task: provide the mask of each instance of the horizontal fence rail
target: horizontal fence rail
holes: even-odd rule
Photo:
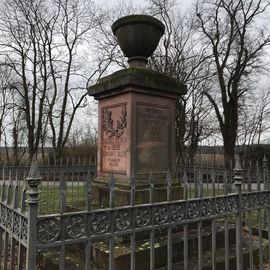
[[[45,165],[39,166],[39,171],[41,175],[53,174],[58,173],[82,173],[93,172],[93,174],[96,170],[96,168],[95,164],[89,164],[87,165]],[[11,172],[15,175],[24,175],[28,173],[30,168],[30,166],[2,166],[4,167],[0,167],[0,174],[3,175],[3,173],[9,174]]]

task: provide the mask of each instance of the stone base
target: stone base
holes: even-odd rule
[[[93,181],[92,190],[92,196],[95,206],[102,207],[109,207],[110,191],[109,189],[108,178],[103,178],[99,177]],[[125,206],[130,205],[130,201],[131,195],[129,182],[115,179],[114,202],[114,207]],[[149,181],[144,180],[140,180],[138,184],[136,184],[135,199],[135,204],[143,204],[150,203],[150,188]],[[155,180],[154,191],[154,202],[158,202],[167,201],[167,185],[168,184],[164,183],[164,177],[163,180]],[[179,200],[183,199],[183,189],[180,183],[176,181],[172,182],[171,196],[171,200]]]
[[[188,240],[188,270],[198,269],[198,238],[197,223],[189,223]],[[184,236],[182,230],[176,231],[175,229],[172,240],[172,269],[184,269]],[[203,225],[202,238],[202,247],[203,253],[202,270],[212,270],[212,251],[211,253],[212,230],[211,226],[207,222]],[[150,270],[150,250],[149,239],[145,239],[144,241],[136,241],[135,268],[137,270]],[[168,241],[165,232],[164,235],[156,237],[155,250],[155,270],[167,270],[167,247]],[[108,265],[109,259],[109,244],[104,242],[101,244],[97,243],[93,245],[92,255],[95,264],[98,270],[105,270],[109,269]],[[225,251],[224,247],[225,243],[224,228],[224,223],[216,223],[216,269],[225,269],[225,259],[224,261]],[[130,269],[130,243],[116,243],[117,248],[115,254],[115,269]],[[228,232],[230,248],[229,249],[229,269],[236,269],[236,252],[235,227],[231,226]],[[243,269],[249,269],[249,242],[247,237],[243,237]],[[259,263],[259,244],[258,239],[254,238],[251,252],[253,253],[254,265],[256,267]],[[267,250],[266,249],[265,255],[266,257]]]
[[[109,239],[102,241],[93,241],[91,249],[91,270],[105,270],[109,269]],[[79,243],[77,244],[67,244],[65,250],[65,269],[72,270],[85,270],[85,244]],[[173,265],[172,269],[184,269],[184,241],[183,228],[179,227],[173,229],[172,248],[172,259]],[[150,270],[150,256],[149,233],[148,237],[143,239],[138,239],[136,233],[136,243],[135,266],[135,270]],[[212,251],[211,253],[212,229],[211,220],[205,220],[203,223],[202,237],[203,255],[203,270],[212,270]],[[188,260],[189,270],[197,269],[198,263],[198,238],[197,223],[189,223],[188,228],[188,252],[189,256]],[[166,228],[161,233],[155,236],[155,270],[163,270],[167,269],[167,243]],[[115,269],[119,270],[126,269],[130,269],[130,238],[126,241],[115,241]],[[224,226],[223,222],[216,222],[216,269],[225,269],[224,251],[225,240],[224,233]],[[44,251],[37,258],[38,264],[42,266],[42,269],[59,270],[59,249],[53,249]],[[236,269],[236,239],[235,224],[230,223],[228,234],[229,238],[229,269]],[[253,228],[252,252],[253,254],[254,266],[259,266],[259,243],[255,228]],[[243,242],[243,259],[244,269],[249,269],[249,242],[248,235],[244,233]],[[263,246],[263,255],[266,259],[268,250],[267,246]],[[263,235],[268,237],[267,231],[262,230]],[[263,243],[268,242],[267,238],[263,238]]]

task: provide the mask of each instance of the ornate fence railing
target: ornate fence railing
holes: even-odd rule
[[[26,265],[25,257],[27,248],[28,238],[29,240],[28,229],[28,218],[26,198],[26,186],[19,191],[20,187],[18,179],[13,182],[10,177],[8,182],[2,179],[1,188],[0,215],[0,252],[1,256],[0,265],[0,269],[15,269],[15,264],[18,269],[25,269]]]
[[[84,210],[78,210],[70,209],[68,199],[69,193],[66,178],[59,179],[58,196],[50,198],[53,203],[59,202],[59,207],[53,214],[37,211],[42,203],[42,188],[40,195],[41,179],[34,162],[27,177],[28,189],[21,187],[18,180],[12,182],[10,177],[8,183],[2,180],[0,209],[1,213],[0,224],[0,257],[1,269],[59,269],[63,270],[82,269],[142,269],[215,269],[263,269],[270,263],[270,197],[268,168],[264,167],[263,172],[263,186],[257,185],[257,190],[244,191],[243,186],[244,180],[240,167],[236,166],[233,179],[234,188],[232,193],[226,184],[222,195],[214,194],[210,196],[204,196],[203,190],[199,187],[197,198],[188,198],[184,191],[187,186],[183,185],[185,199],[172,201],[172,186],[173,180],[168,172],[167,176],[167,200],[163,202],[154,202],[155,186],[154,181],[150,181],[149,190],[149,203],[141,204],[135,204],[136,190],[136,178],[134,174],[131,180],[129,193],[130,201],[129,205],[119,207],[115,207],[116,186],[113,175],[108,181],[109,195],[108,207],[101,209],[93,208],[92,195],[92,183],[90,173],[82,187],[83,191]]]

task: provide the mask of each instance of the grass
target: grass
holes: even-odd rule
[[[66,207],[65,211],[69,211],[72,209],[76,210],[76,211],[85,209],[86,194],[83,186],[70,186],[66,188],[65,192],[61,195],[60,191],[59,186],[41,186],[39,189],[40,193],[39,212],[40,215],[59,213],[61,209],[61,200]],[[18,186],[18,207],[21,208],[22,204],[21,199],[22,201],[22,195],[24,190],[23,186]],[[14,186],[11,186],[10,192],[11,198],[11,203],[13,206],[14,192]],[[6,185],[5,190],[5,200],[8,195],[8,188]],[[2,194],[2,187],[0,187],[0,194]]]
[[[41,210],[39,211],[40,215],[50,214],[57,213],[61,212],[61,200],[63,204],[62,211],[69,211],[74,210],[76,211],[85,209],[85,205],[86,197],[85,188],[82,186],[73,186],[67,187],[64,193],[60,192],[59,188],[52,186],[46,186],[41,188],[39,208]]]

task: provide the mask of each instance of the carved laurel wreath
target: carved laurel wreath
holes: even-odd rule
[[[119,138],[124,132],[124,129],[127,125],[127,117],[126,106],[123,106],[120,118],[118,121],[117,119],[116,128],[114,128],[114,122],[112,119],[112,111],[108,110],[107,108],[103,108],[102,119],[103,117],[103,129],[109,137],[111,137],[115,136]]]

